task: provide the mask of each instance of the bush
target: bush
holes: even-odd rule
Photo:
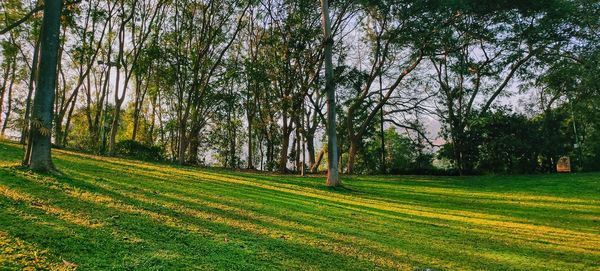
[[[568,117],[567,112],[558,110],[549,112],[530,118],[522,114],[514,113],[509,109],[499,107],[497,110],[474,114],[468,129],[464,134],[464,142],[469,142],[463,148],[462,158],[464,165],[468,165],[468,170],[463,170],[463,173],[472,174],[490,173],[499,174],[519,174],[541,172],[555,172],[557,158],[563,155],[568,155],[574,158],[571,145],[572,140],[569,134],[571,127],[566,121]],[[452,160],[454,156],[454,145],[449,141],[438,151],[438,157]]]
[[[117,143],[114,150],[116,156],[131,158],[148,161],[164,161],[163,153],[163,149],[160,147],[147,145],[136,141],[130,140],[125,140]]]

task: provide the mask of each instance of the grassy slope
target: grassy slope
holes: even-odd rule
[[[323,187],[323,178],[302,178],[289,176],[261,175],[214,170],[203,170],[97,157],[62,151],[55,152],[55,163],[64,175],[57,177],[38,175],[15,168],[23,151],[15,145],[0,143],[0,270],[30,266],[45,268],[64,268],[61,259],[78,264],[82,270],[129,269],[149,270],[196,269],[247,270],[264,269],[305,270],[316,269],[353,270],[433,268],[437,270],[598,270],[600,261],[600,174],[588,174],[458,178],[442,177],[353,177],[344,179],[349,189],[335,191]]]

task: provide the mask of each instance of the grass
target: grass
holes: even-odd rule
[[[373,176],[344,178],[346,189],[333,190],[325,188],[323,178],[268,175],[189,168],[94,156],[64,151],[54,151],[55,165],[62,172],[61,176],[40,175],[17,167],[23,148],[9,143],[0,143],[0,270],[43,269],[72,269],[76,264],[80,270],[334,270],[410,270],[430,268],[434,270],[600,270],[600,174],[468,177]]]

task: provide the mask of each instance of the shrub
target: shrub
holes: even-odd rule
[[[132,158],[141,160],[150,161],[160,161],[164,160],[163,153],[164,153],[162,148],[158,146],[153,146],[144,144],[136,141],[130,140],[127,140],[116,143],[114,151],[116,156]]]

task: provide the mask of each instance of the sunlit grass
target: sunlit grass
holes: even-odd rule
[[[61,268],[63,259],[78,264],[84,270],[124,269],[157,270],[187,269],[254,270],[350,270],[413,270],[421,267],[439,270],[592,270],[600,268],[600,174],[452,178],[438,177],[398,177],[382,176],[345,178],[346,189],[336,190],[326,189],[320,176],[302,178],[291,176],[264,175],[209,169],[198,169],[102,157],[65,151],[55,151],[56,164],[63,175],[45,176],[29,172],[17,166],[22,151],[19,146],[0,143],[0,237],[12,241],[2,243],[4,247],[15,248],[27,243],[27,250],[44,252],[43,262]],[[23,261],[16,260],[14,249],[0,260],[19,269],[27,266]]]
[[[22,269],[25,270],[72,270],[73,268],[68,267],[63,264],[62,265],[48,261],[46,255],[48,250],[43,250],[38,248],[19,239],[12,238],[4,232],[0,231],[0,270],[9,270],[13,269],[18,270]]]

